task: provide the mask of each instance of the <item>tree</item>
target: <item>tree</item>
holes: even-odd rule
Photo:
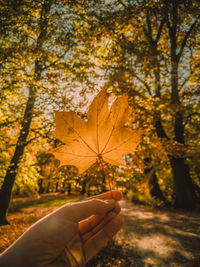
[[[0,225],[8,223],[6,217],[6,212],[8,208],[12,190],[26,145],[31,143],[31,125],[33,120],[38,116],[48,111],[47,107],[51,104],[53,106],[59,108],[63,107],[63,99],[68,91],[63,87],[63,83],[66,86],[74,83],[75,77],[82,82],[84,74],[90,71],[87,64],[87,71],[83,66],[81,69],[81,56],[80,52],[82,43],[80,37],[81,32],[80,27],[81,22],[79,8],[73,1],[51,0],[46,0],[32,1],[28,0],[18,1],[11,0],[3,2],[0,10],[2,15],[1,22],[5,30],[1,32],[3,55],[1,69],[5,73],[4,78],[1,83],[5,89],[15,88],[18,96],[18,106],[20,107],[19,118],[20,124],[19,128],[15,134],[18,136],[12,156],[4,178],[0,193]],[[85,54],[83,62],[87,62],[87,54]],[[9,16],[6,15],[9,10]],[[3,118],[3,124],[6,122]],[[46,128],[48,124],[44,124]]]
[[[97,56],[96,63],[102,71],[105,70],[105,76],[109,81],[112,88],[118,95],[127,91],[134,104],[138,109],[138,117],[145,118],[151,133],[153,124],[153,130],[163,145],[168,156],[173,176],[175,196],[175,206],[179,208],[190,209],[195,208],[197,200],[188,162],[190,157],[188,152],[193,149],[192,141],[193,137],[190,133],[188,117],[195,113],[197,108],[193,99],[195,93],[197,96],[196,83],[192,85],[190,81],[194,76],[194,69],[192,68],[193,56],[198,50],[200,17],[199,14],[200,6],[199,1],[158,1],[118,1],[105,2],[97,1],[98,8],[98,12],[93,11],[92,16],[95,16],[96,20],[93,24],[94,32],[94,43],[93,48]]]
[[[44,152],[40,152],[42,153],[38,153],[36,157],[37,157],[37,161],[36,165],[40,166],[39,167],[39,172],[42,177],[42,178],[38,180],[39,192],[40,194],[44,192],[45,189],[43,187],[43,181],[45,178],[48,182],[48,185],[46,191],[47,192],[49,192],[49,189],[51,181],[56,172],[60,162],[56,159],[55,158],[52,154]]]
[[[41,76],[42,72],[42,61],[38,57],[35,61],[34,68],[33,80],[28,89],[29,91],[29,95],[24,113],[23,119],[21,124],[21,128],[15,149],[14,154],[12,158],[9,166],[1,189],[0,198],[0,224],[4,224],[8,223],[6,217],[6,212],[9,205],[10,198],[12,189],[17,173],[18,167],[26,145],[27,139],[29,132],[31,123],[33,116],[33,111],[36,99],[37,91],[37,83]],[[40,25],[39,34],[36,41],[36,49],[38,50],[42,49],[42,45],[47,34],[47,30],[48,22],[47,18],[50,11],[52,5],[52,1],[48,1],[43,3],[41,10]]]
[[[57,171],[54,176],[54,179],[57,180],[57,184],[56,185],[58,190],[58,184],[59,182],[60,192],[64,194],[67,189],[69,195],[70,195],[72,190],[72,186],[75,182],[76,178],[78,172],[76,167],[69,165],[63,165],[65,166],[60,166],[60,167]]]

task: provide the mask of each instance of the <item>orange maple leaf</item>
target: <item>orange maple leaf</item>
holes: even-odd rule
[[[77,116],[75,112],[72,111],[68,112],[55,112],[55,120],[56,128],[52,135],[56,138],[60,140],[65,144],[51,152],[60,160],[61,165],[74,165],[78,168],[80,173],[84,172],[88,168],[99,159],[103,160],[114,165],[124,165],[123,156],[136,150],[136,147],[139,142],[142,131],[141,129],[134,130],[124,127],[124,125],[133,113],[133,111],[128,104],[128,96],[122,96],[117,98],[112,105],[110,111],[108,105],[108,95],[106,92],[106,88],[103,88],[95,98],[89,107],[88,116],[88,120],[86,121]]]

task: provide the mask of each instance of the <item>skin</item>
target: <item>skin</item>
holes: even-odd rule
[[[38,267],[47,266],[49,267],[84,266],[86,262],[96,255],[107,243],[121,228],[123,225],[123,219],[119,216],[120,208],[118,201],[122,199],[122,195],[120,191],[112,191],[94,197],[84,201],[72,203],[64,205],[53,213],[51,213],[34,224],[11,246],[0,256],[0,266],[3,267]]]

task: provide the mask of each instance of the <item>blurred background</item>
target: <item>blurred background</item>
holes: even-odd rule
[[[200,74],[200,1],[160,0],[153,1],[137,0],[68,1],[60,0],[2,0],[0,4],[0,152],[0,225],[7,222],[6,215],[10,202],[16,197],[37,197],[45,193],[78,194],[88,196],[109,190],[105,175],[97,163],[81,175],[75,166],[59,166],[59,161],[49,152],[62,143],[49,135],[55,128],[54,121],[54,110],[61,111],[73,110],[83,119],[87,120],[88,106],[102,86],[106,85],[112,96],[129,95],[129,105],[135,109],[135,118],[128,127],[143,128],[144,132],[136,152],[124,157],[125,167],[106,165],[114,188],[122,190],[126,197],[136,202],[149,204],[155,206],[172,206],[183,209],[195,209],[199,207],[200,191]]]

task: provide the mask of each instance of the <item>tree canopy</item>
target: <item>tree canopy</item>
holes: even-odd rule
[[[200,194],[200,178],[199,174],[200,158],[200,137],[199,133],[200,109],[199,71],[200,43],[200,4],[198,0],[171,1],[161,0],[154,1],[138,0],[73,1],[55,0],[24,1],[2,0],[0,6],[0,85],[1,89],[0,122],[0,165],[0,224],[6,224],[6,215],[12,192],[20,194],[26,192],[30,194],[37,193],[41,184],[41,179],[47,179],[46,173],[41,170],[51,168],[49,182],[57,183],[62,175],[55,158],[46,156],[53,149],[62,145],[60,141],[50,136],[55,127],[53,121],[54,111],[65,112],[71,110],[82,119],[87,119],[87,108],[99,89],[105,84],[112,97],[128,94],[129,105],[135,109],[135,119],[131,123],[132,129],[143,128],[143,134],[137,151],[124,157],[126,168],[106,166],[114,176],[115,184],[131,195],[142,195],[152,199],[171,204],[179,208],[189,209],[197,207]],[[78,176],[76,169],[72,167],[74,175],[74,188],[80,188],[85,172],[82,177]],[[50,161],[49,165],[41,163],[41,154]],[[97,168],[94,168],[90,177],[96,177]]]

